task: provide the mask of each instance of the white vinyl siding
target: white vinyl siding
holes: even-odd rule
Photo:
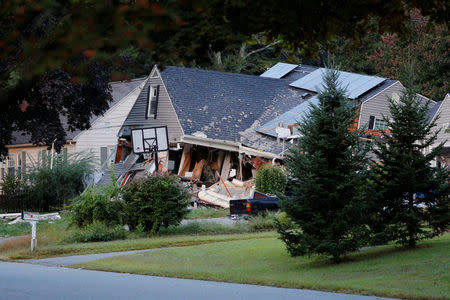
[[[84,131],[74,139],[76,142],[76,151],[79,153],[84,153],[91,156],[97,167],[99,167],[103,159],[101,156],[101,148],[106,147],[106,158],[115,149],[118,142],[118,134],[123,124],[141,91],[145,81],[144,82],[107,111],[104,115],[95,121],[93,123],[90,129]]]

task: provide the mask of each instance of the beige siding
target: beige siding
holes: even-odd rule
[[[441,104],[441,105],[438,111],[439,117],[436,122],[436,126],[435,129],[441,129],[437,137],[436,143],[434,144],[439,144],[446,141],[445,147],[450,147],[450,94],[447,94],[447,95]]]
[[[362,104],[358,128],[367,128],[369,123],[370,116],[375,116],[375,118],[381,120],[383,115],[389,118],[391,117],[389,109],[389,98],[394,98],[394,93],[400,97],[401,97],[405,89],[403,85],[398,81],[393,84],[387,88],[366,101]],[[423,104],[430,100],[422,95],[416,94],[422,100]],[[431,101],[431,106],[435,104],[435,102]]]
[[[390,117],[389,108],[389,103],[388,98],[392,97],[394,93],[401,95],[404,90],[404,88],[401,83],[397,81],[386,89],[382,91],[378,94],[364,102],[361,108],[359,123],[359,128],[368,128],[370,116],[375,116],[376,119],[382,119],[382,115]]]
[[[21,161],[24,153],[25,153],[25,166],[30,167],[37,164],[41,158],[40,154],[44,150],[48,150],[46,146],[25,145],[21,146],[20,144],[16,146],[7,146],[8,150],[8,156],[12,156],[14,160],[13,168],[14,166],[15,170],[15,174],[17,174],[17,169],[20,167],[19,162],[19,156]],[[64,147],[69,155],[76,151],[75,144],[66,144]],[[3,174],[7,174],[8,163],[7,159],[6,161],[0,162],[0,170],[4,169]],[[0,183],[2,181],[0,175]],[[9,164],[11,165],[11,161]]]
[[[99,118],[92,124],[90,129],[84,131],[74,138],[76,142],[76,151],[80,153],[85,153],[93,156],[93,162],[98,166],[100,166],[101,158],[100,159],[101,147],[108,147],[108,157],[110,152],[114,150],[118,142],[118,134],[123,124],[141,91],[145,82],[138,87],[112,107],[105,113],[105,115]]]
[[[129,126],[149,127],[156,126],[167,126],[168,130],[169,141],[173,142],[178,139],[183,135],[183,131],[179,122],[178,117],[175,111],[165,86],[158,71],[154,70],[153,74],[148,80],[144,88],[138,98],[124,125]],[[146,118],[147,112],[149,86],[159,86],[159,92],[157,112],[156,118]]]

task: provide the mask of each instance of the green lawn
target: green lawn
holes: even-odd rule
[[[84,254],[90,254],[111,252],[158,248],[187,246],[236,240],[261,239],[272,238],[277,235],[273,232],[262,232],[264,233],[241,234],[202,235],[176,236],[156,236],[147,238],[129,239],[106,242],[77,243],[63,244],[58,244],[53,241],[47,245],[39,246],[40,241],[38,235],[38,248],[35,252],[30,252],[29,247],[30,237],[19,238],[17,241],[9,241],[0,245],[0,259],[7,260],[38,258]]]
[[[73,266],[90,269],[141,274],[256,284],[296,288],[303,288],[351,293],[408,298],[445,298],[450,296],[450,233],[445,236],[421,243],[418,249],[408,250],[393,246],[387,246],[374,248],[350,255],[347,263],[333,264],[324,256],[292,258],[288,255],[282,243],[275,237],[232,241],[186,247],[100,260]]]
[[[190,210],[188,214],[186,215],[185,219],[199,219],[214,218],[225,217],[229,214],[229,210],[228,209],[224,209],[204,208],[200,208],[198,209],[194,209]]]

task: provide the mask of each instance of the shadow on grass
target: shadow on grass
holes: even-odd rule
[[[386,245],[371,247],[352,253],[350,253],[344,256],[337,262],[333,260],[331,256],[323,255],[319,255],[309,256],[312,260],[311,262],[304,264],[312,268],[317,268],[330,267],[340,265],[365,261],[375,260],[383,257],[387,257],[393,255],[393,254],[410,253],[433,247],[432,243],[427,243],[425,244],[420,244],[414,248],[410,248],[406,246],[392,245]]]

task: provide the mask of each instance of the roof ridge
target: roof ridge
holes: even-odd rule
[[[254,75],[238,73],[226,72],[221,71],[211,70],[196,68],[190,68],[174,66],[168,66],[160,73],[164,73],[165,70],[169,68],[178,69],[182,69],[192,71],[199,71],[203,72],[219,74],[229,76],[239,76],[258,79],[276,81],[280,81],[283,79],[274,78],[262,77],[258,75]]]
[[[135,81],[144,80],[149,76],[145,76],[145,77],[134,78],[129,80],[116,81],[112,81],[108,83],[110,84],[115,84],[126,83]]]

